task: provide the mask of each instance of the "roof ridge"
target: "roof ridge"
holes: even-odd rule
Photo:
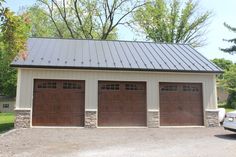
[[[51,39],[66,40],[81,40],[85,41],[83,40],[94,41],[103,41],[118,42],[130,42],[145,43],[149,43],[164,44],[168,44],[183,45],[189,45],[191,44],[183,43],[178,43],[162,42],[147,41],[135,40],[119,40],[121,39],[117,40],[113,40],[109,39],[110,40],[96,39],[88,39],[72,38],[65,38],[49,37],[29,37],[29,39]]]

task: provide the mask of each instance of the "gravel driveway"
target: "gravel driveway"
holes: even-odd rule
[[[50,156],[61,157],[65,156],[68,157],[91,157],[95,156],[98,157],[102,156],[107,157],[148,157],[156,156],[163,157],[232,157],[236,155],[236,135],[232,132],[226,131],[222,128],[177,128],[141,129],[116,129],[101,129],[67,128],[63,129],[59,128],[55,129],[27,129],[15,130],[0,137],[0,156],[3,157],[13,156],[18,157],[52,157]]]

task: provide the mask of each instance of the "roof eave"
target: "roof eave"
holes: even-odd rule
[[[75,69],[92,70],[103,70],[126,71],[144,71],[161,72],[170,72],[193,73],[213,73],[217,74],[224,73],[224,71],[207,71],[185,70],[181,70],[163,69],[149,69],[131,68],[116,68],[98,67],[84,67],[66,66],[51,66],[33,65],[26,65],[12,64],[9,66],[17,68],[35,68],[52,69]]]

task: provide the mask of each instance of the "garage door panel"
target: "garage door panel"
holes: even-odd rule
[[[80,116],[71,114],[63,115],[53,114],[49,114],[46,116],[35,116],[34,120],[33,121],[34,124],[37,125],[41,125],[43,124],[45,126],[68,126],[69,123],[70,125],[71,126],[77,126],[79,121],[79,123],[83,123],[83,118],[84,120],[83,116]],[[57,117],[60,116],[60,118]],[[71,118],[72,117],[74,118]]]
[[[143,124],[147,123],[145,122],[147,121],[143,118],[143,114],[139,114],[125,113],[117,113],[116,112],[112,113],[112,115],[109,113],[101,113],[104,115],[100,117],[100,121],[99,125],[102,126],[111,126],[112,123],[112,126],[134,126],[135,123],[135,126],[144,126]],[[115,123],[113,122],[116,121]]]
[[[109,114],[112,112],[104,112],[100,113],[99,120],[99,125],[102,126],[108,126],[115,121],[117,122],[112,125],[114,126],[118,126],[122,124],[120,124],[121,118],[122,116],[120,112],[113,112],[111,113],[113,114]]]
[[[203,125],[203,113],[202,92],[202,84],[198,83],[160,83],[160,124],[164,126],[167,125]]]
[[[134,107],[132,107],[132,110],[130,110],[136,113],[137,112],[142,112],[143,114],[144,107],[142,105],[138,105]]]
[[[33,117],[32,124],[34,125],[41,126],[83,126],[84,122],[84,81],[62,80],[35,80],[34,85],[34,90],[33,113]]]
[[[146,84],[143,82],[119,82],[103,81],[99,81],[99,99],[98,118],[98,122],[99,126],[145,126],[146,124]]]
[[[104,103],[103,106],[100,107],[100,110],[104,112],[113,112],[122,111],[123,109],[122,105],[119,104],[121,103],[116,103],[112,102],[114,103],[111,103],[107,104],[109,103]]]

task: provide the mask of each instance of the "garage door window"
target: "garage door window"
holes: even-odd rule
[[[119,90],[120,88],[119,84],[105,84],[103,85],[102,85],[101,89],[104,90]]]
[[[38,88],[56,88],[57,86],[56,82],[45,82],[38,84]]]
[[[129,84],[125,84],[125,89],[128,90],[144,90],[143,86],[138,85],[140,84],[131,83],[127,83]]]
[[[197,87],[188,85],[184,85],[182,89],[184,92],[199,92],[199,89]]]
[[[125,84],[125,89],[128,90],[138,90],[137,84]]]
[[[177,86],[175,85],[167,85],[169,86],[165,86],[161,87],[161,91],[166,92],[170,92],[177,91]]]
[[[63,85],[63,89],[81,89],[81,87],[80,83],[74,82],[64,82]]]

